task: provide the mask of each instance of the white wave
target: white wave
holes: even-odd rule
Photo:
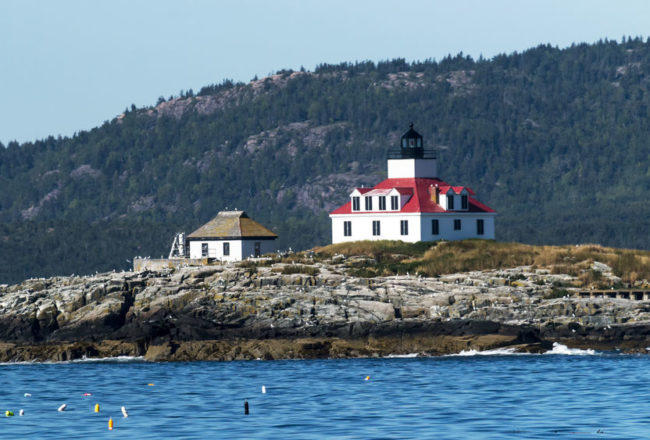
[[[470,350],[464,350],[459,353],[447,355],[448,356],[491,356],[514,355],[525,355],[529,353],[525,353],[517,352],[515,348],[510,347],[508,348],[501,348],[482,351],[472,349]]]
[[[386,358],[415,358],[420,356],[420,354],[418,353],[411,353],[407,354],[391,354],[384,357]]]
[[[83,358],[66,361],[26,361],[4,362],[0,362],[0,366],[27,365],[52,364],[86,363],[115,363],[138,362],[144,362],[144,356],[117,356],[115,357],[93,358],[81,357]]]
[[[592,349],[585,349],[569,348],[565,345],[555,342],[554,341],[552,350],[550,350],[543,354],[556,355],[595,355],[596,351]]]
[[[144,356],[122,356],[99,358],[88,358],[84,356],[84,357],[70,361],[70,362],[74,363],[87,362],[98,362],[96,363],[105,362],[139,362],[144,361]]]

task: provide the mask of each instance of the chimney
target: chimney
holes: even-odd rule
[[[439,204],[439,189],[438,184],[434,184],[436,185],[430,185],[429,190],[431,201],[432,201],[437,204]]]

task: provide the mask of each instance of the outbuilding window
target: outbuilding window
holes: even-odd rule
[[[477,229],[477,235],[484,235],[484,220],[482,219],[477,219],[476,223]]]
[[[229,256],[230,254],[230,243],[226,242],[224,243],[223,244],[223,255],[225,256]]]
[[[461,230],[461,219],[454,219],[454,230]]]
[[[207,257],[208,255],[208,243],[201,243],[201,256],[203,257]]]

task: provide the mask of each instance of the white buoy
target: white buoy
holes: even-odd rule
[[[264,385],[263,385],[261,389],[263,394],[264,394],[266,393],[266,389]]]
[[[19,414],[19,416],[23,416],[24,414],[24,410],[22,409],[20,409]]]
[[[122,412],[124,418],[128,418],[128,413],[125,407],[126,406],[122,406],[121,408],[121,412]]]
[[[33,396],[29,393],[24,393],[24,397],[30,397]]]
[[[59,412],[63,412],[67,408],[67,404],[62,404],[58,409]]]

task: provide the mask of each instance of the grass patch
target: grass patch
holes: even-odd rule
[[[339,253],[347,257],[356,256],[368,256],[376,262],[351,267],[350,275],[368,277],[394,274],[417,273],[427,276],[435,276],[459,272],[505,269],[520,266],[530,266],[536,268],[548,268],[552,274],[566,274],[580,278],[584,285],[603,285],[605,280],[603,274],[592,269],[593,263],[597,261],[610,266],[614,274],[622,279],[622,283],[629,284],[642,280],[650,280],[650,252],[643,251],[609,248],[592,244],[576,246],[571,245],[559,246],[541,246],[473,239],[464,241],[407,243],[400,241],[364,241],[341,243],[314,249],[315,259],[326,259]]]
[[[300,274],[304,274],[312,276],[318,275],[320,271],[318,267],[295,264],[292,264],[294,265],[289,265],[282,267],[281,272],[282,274],[287,275],[299,273]]]

